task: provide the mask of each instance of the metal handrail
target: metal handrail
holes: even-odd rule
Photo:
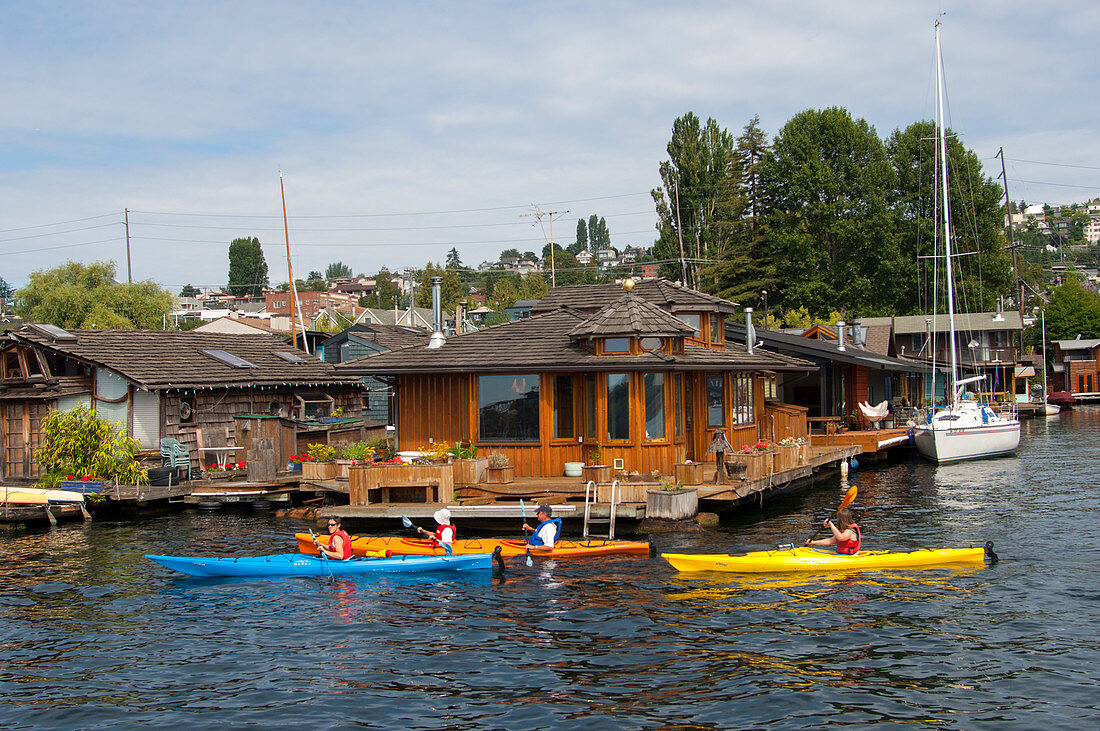
[[[585,492],[585,508],[583,530],[583,537],[586,539],[590,537],[589,526],[592,521],[590,516],[592,504],[599,501],[599,486],[594,480],[590,480],[586,483]],[[619,480],[614,480],[610,487],[611,492],[609,506],[609,517],[607,521],[609,525],[608,540],[614,540],[615,524],[618,504],[621,500],[621,485]]]

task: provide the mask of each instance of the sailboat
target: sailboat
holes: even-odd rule
[[[963,398],[967,385],[983,380],[985,375],[959,379],[954,302],[953,263],[950,210],[948,190],[946,134],[944,124],[944,78],[940,40],[940,24],[937,20],[935,27],[937,66],[937,125],[939,154],[941,163],[939,172],[943,198],[941,212],[946,275],[945,280],[949,332],[950,370],[947,406],[930,410],[927,422],[914,427],[914,438],[917,449],[924,456],[939,463],[955,462],[1011,454],[1017,449],[1020,437],[1020,422],[1015,418],[1003,417],[986,404],[975,400]]]
[[[1061,410],[1060,406],[1048,402],[1047,366],[1048,367],[1046,344],[1045,325],[1045,310],[1041,312],[1042,322],[1043,360],[1043,385],[1042,402],[1041,406],[1045,416],[1053,416],[1059,414]]]

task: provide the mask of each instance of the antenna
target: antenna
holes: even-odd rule
[[[520,214],[520,217],[532,217],[536,218],[536,223],[540,223],[543,216],[548,216],[550,224],[550,251],[551,271],[552,277],[551,288],[556,288],[556,274],[554,250],[553,227],[553,217],[556,215],[566,214],[570,212],[569,210],[555,211],[544,211],[537,205],[532,203],[531,206],[534,210],[532,213]]]

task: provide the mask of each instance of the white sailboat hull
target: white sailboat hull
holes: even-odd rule
[[[983,422],[972,413],[945,410],[937,413],[930,424],[923,424],[913,430],[913,438],[918,452],[938,463],[962,462],[966,459],[977,459],[1012,454],[1020,444],[1020,422],[1013,419],[1000,419],[995,417],[987,422]]]

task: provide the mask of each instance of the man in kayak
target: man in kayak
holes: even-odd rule
[[[341,528],[341,519],[337,517],[330,517],[327,522],[329,534],[329,544],[326,548],[314,537],[314,542],[321,554],[326,557],[336,560],[345,560],[351,558],[353,554],[351,537]]]
[[[540,522],[537,526],[533,528],[524,522],[523,531],[533,531],[527,542],[531,548],[545,550],[553,549],[555,542],[560,535],[561,529],[561,518],[552,518],[552,508],[548,505],[544,504],[539,506],[536,512],[536,516]]]
[[[831,530],[833,536],[817,540],[807,541],[807,545],[836,545],[836,554],[841,555],[855,555],[859,552],[862,538],[860,529],[850,511],[846,508],[841,508],[837,514],[839,527],[828,518],[823,525]]]
[[[418,533],[424,536],[439,546],[443,547],[448,556],[452,553],[453,543],[457,533],[457,529],[451,522],[451,516],[448,508],[441,508],[434,513],[433,517],[437,524],[436,530],[434,534],[422,528],[417,527]]]

